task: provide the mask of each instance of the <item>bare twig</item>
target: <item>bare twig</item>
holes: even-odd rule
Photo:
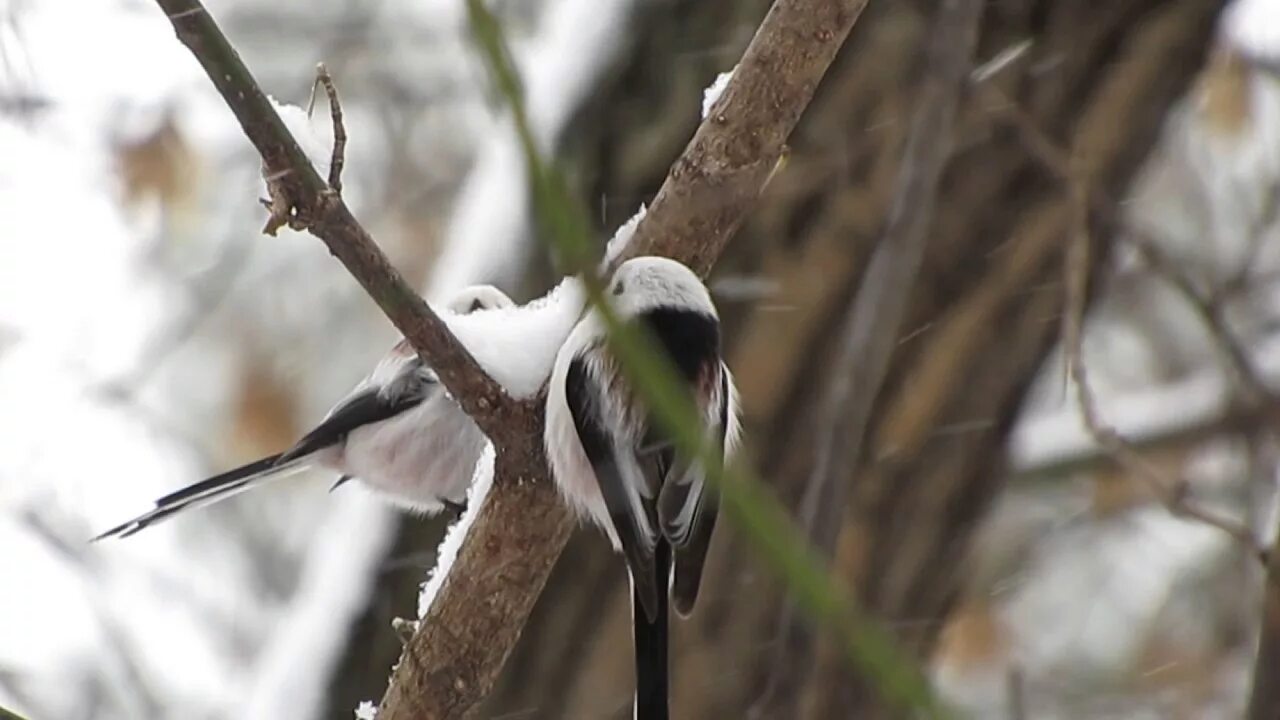
[[[1086,301],[1088,277],[1089,215],[1091,210],[1115,221],[1124,217],[1114,202],[1088,187],[1067,152],[1060,148],[1019,105],[992,85],[983,85],[984,90],[996,100],[994,109],[1016,128],[1028,152],[1066,184],[1071,197],[1074,227],[1065,266],[1067,297],[1063,326],[1068,371],[1075,384],[1083,420],[1092,437],[1112,457],[1131,473],[1145,481],[1171,513],[1198,521],[1226,532],[1265,562],[1267,552],[1245,523],[1209,511],[1190,502],[1186,482],[1167,477],[1100,417],[1089,384],[1081,353],[1081,327]],[[1132,240],[1149,264],[1176,286],[1199,314],[1232,368],[1237,379],[1255,407],[1264,406],[1271,394],[1227,327],[1219,309],[1201,296],[1192,282],[1143,235]]]
[[[192,51],[262,157],[273,212],[266,229],[270,233],[285,224],[312,232],[343,263],[424,359],[435,369],[446,387],[464,409],[493,440],[513,425],[504,421],[516,404],[480,367],[443,322],[405,282],[343,202],[317,173],[237,54],[199,0],[156,0],[171,22],[180,41]]]
[[[316,234],[355,277],[439,375],[445,387],[494,443],[497,450],[494,486],[458,555],[459,573],[449,578],[421,629],[407,647],[387,696],[390,709],[383,717],[459,717],[486,695],[510,650],[573,526],[551,485],[541,447],[541,400],[514,401],[483,371],[435,313],[405,283],[337,195],[315,171],[225,37],[198,0],[156,0],[172,21],[178,36],[199,61],[261,155],[271,197],[272,218],[267,230],[287,224]]]
[[[919,92],[886,229],[873,253],[863,281],[845,311],[838,356],[831,370],[829,387],[814,441],[815,460],[800,507],[800,518],[811,543],[825,561],[831,560],[845,507],[851,468],[856,467],[875,398],[885,378],[927,242],[940,176],[951,151],[951,129],[974,52],[983,5],[980,0],[950,0],[940,5],[932,34],[924,78]],[[797,679],[805,676],[812,634],[806,631],[792,601],[785,601],[778,619],[778,640],[770,666],[772,670],[759,708],[788,702]]]
[[[1008,716],[1009,720],[1025,720],[1029,717],[1027,709],[1026,686],[1026,678],[1021,668],[1015,665],[1009,669],[1006,676]]]
[[[1129,445],[1119,434],[1100,417],[1089,381],[1082,351],[1082,329],[1089,277],[1089,194],[1083,183],[1077,180],[1070,185],[1073,225],[1064,268],[1066,285],[1066,306],[1063,322],[1063,335],[1069,373],[1074,383],[1083,421],[1093,438],[1128,472],[1144,481],[1172,514],[1192,519],[1223,531],[1265,562],[1267,554],[1247,525],[1235,519],[1223,516],[1193,504],[1188,497],[1189,489],[1185,480],[1170,478]]]
[[[316,83],[323,86],[329,103],[334,140],[329,171],[328,184],[333,192],[340,194],[342,189],[341,176],[345,160],[345,148],[347,139],[341,106],[335,85],[327,68],[323,63],[318,63],[316,70]]]
[[[1130,226],[1126,240],[1136,248],[1151,270],[1176,289],[1200,319],[1229,368],[1235,382],[1251,407],[1260,407],[1268,403],[1272,394],[1260,376],[1246,352],[1229,328],[1221,305],[1200,292],[1192,279],[1163,251],[1152,237]]]
[[[1180,447],[1217,437],[1240,434],[1262,423],[1261,412],[1275,412],[1275,407],[1253,410],[1224,402],[1214,405],[1198,405],[1176,419],[1155,418],[1155,422],[1131,429],[1116,427],[1135,451],[1148,454],[1170,448]],[[1019,448],[1019,439],[1036,433],[1043,429],[1034,425],[1016,431],[1009,463],[1015,483],[1050,480],[1076,473],[1093,470],[1110,461],[1105,449],[1097,446],[1090,435],[1088,441],[1074,441],[1074,433],[1060,450],[1027,452],[1025,448]],[[1185,388],[1182,382],[1168,388],[1159,388],[1127,395],[1119,405],[1131,401],[1137,404],[1148,403],[1159,397],[1170,397]],[[1211,372],[1216,373],[1216,368],[1206,368],[1192,376],[1186,384],[1203,386],[1205,377]]]
[[[1253,670],[1252,684],[1246,716],[1247,720],[1269,720],[1280,716],[1280,684],[1275,681],[1280,675],[1280,553],[1272,548],[1265,571],[1258,645]],[[1254,513],[1254,525],[1259,526],[1266,522],[1275,490],[1276,451],[1275,438],[1262,437],[1254,435],[1251,451],[1251,496],[1259,510]],[[1271,537],[1276,537],[1280,528],[1272,528]],[[1270,522],[1280,523],[1280,516]]]

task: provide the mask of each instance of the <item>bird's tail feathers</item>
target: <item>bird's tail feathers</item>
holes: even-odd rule
[[[659,541],[655,550],[655,577],[657,581],[657,601],[652,621],[647,617],[639,594],[633,589],[633,619],[636,683],[634,714],[635,720],[667,720],[669,712],[668,590],[671,573],[671,547],[666,541]]]
[[[106,531],[94,538],[93,542],[109,537],[127,537],[187,509],[205,506],[228,498],[266,481],[290,475],[305,469],[309,464],[309,456],[294,458],[280,463],[281,454],[275,454],[211,477],[157,499],[154,509]]]

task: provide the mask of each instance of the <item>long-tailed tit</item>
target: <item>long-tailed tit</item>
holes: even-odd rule
[[[557,354],[548,392],[545,443],[553,474],[561,493],[577,511],[603,528],[627,562],[632,584],[636,677],[636,717],[642,720],[666,719],[668,711],[668,595],[680,616],[687,616],[695,603],[708,547],[716,519],[718,502],[700,464],[680,454],[668,436],[653,421],[606,346],[606,330],[602,318],[592,310],[577,325]],[[623,321],[646,326],[690,386],[708,441],[722,447],[726,457],[736,447],[738,435],[737,400],[732,378],[721,358],[719,318],[706,288],[692,271],[674,260],[642,256],[624,262],[612,277],[608,290],[610,301]]]
[[[184,510],[214,503],[265,482],[318,465],[341,474],[333,488],[355,477],[394,502],[415,511],[432,514],[447,508],[460,512],[474,468],[486,441],[480,429],[445,392],[434,371],[424,363],[405,339],[400,340],[366,378],[328,413],[322,422],[288,450],[214,476],[158,499],[154,509],[99,535],[95,540],[113,536],[126,537]],[[443,315],[459,315],[514,306],[509,298],[493,286],[481,285],[464,289],[449,302]]]

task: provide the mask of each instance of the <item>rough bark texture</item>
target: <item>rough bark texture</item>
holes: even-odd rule
[[[947,167],[928,249],[886,384],[876,402],[864,460],[848,477],[850,498],[836,559],[839,573],[919,657],[927,658],[962,588],[965,556],[974,530],[1003,483],[1003,445],[1025,390],[1059,331],[1067,193],[1053,173],[1041,167],[983,93],[972,93],[962,107],[954,153]],[[750,451],[785,502],[795,507],[811,470],[813,426],[831,376],[836,334],[875,241],[883,230],[918,82],[920,55],[934,2],[871,3],[790,141],[791,156],[716,269],[719,277],[755,271],[779,283],[778,294],[740,305],[721,296],[729,334],[729,358],[744,393]],[[1062,147],[1081,151],[1089,185],[1117,200],[1158,134],[1162,119],[1201,65],[1221,3],[1205,0],[1088,2],[1015,0],[987,5],[979,42],[979,62],[1029,37],[1034,44],[1028,56],[991,80]],[[764,4],[676,2],[654,11],[640,23],[632,62],[583,116],[574,149],[592,206],[605,197],[605,226],[620,222],[655,189],[696,121],[702,88],[733,63]],[[535,610],[533,620],[486,710],[528,717],[625,716],[630,691],[625,586],[597,537],[573,543]],[[705,594],[692,620],[675,624],[674,717],[741,717],[759,694],[774,640],[778,594],[728,526],[713,545]],[[760,711],[762,717],[875,717],[883,712],[840,664],[819,653],[820,670]],[[1102,225],[1098,245],[1110,243]]]

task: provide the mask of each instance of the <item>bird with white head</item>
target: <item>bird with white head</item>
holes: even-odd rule
[[[679,615],[688,616],[695,602],[718,509],[717,497],[697,459],[685,457],[657,423],[625,378],[607,345],[604,319],[593,309],[577,325],[557,354],[548,391],[545,443],[551,468],[560,492],[577,512],[601,527],[626,560],[632,583],[636,682],[636,717],[645,720],[663,720],[668,714],[668,595]],[[719,317],[706,287],[688,267],[664,257],[637,257],[622,263],[611,279],[606,296],[622,321],[646,328],[686,383],[698,410],[705,441],[721,448],[727,458],[737,446],[739,433],[737,396],[732,377],[721,357]]]

